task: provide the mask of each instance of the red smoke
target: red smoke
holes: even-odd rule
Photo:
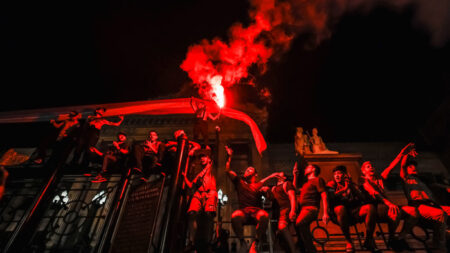
[[[275,1],[269,0],[262,0],[252,2],[254,8],[250,13],[252,20],[251,24],[246,27],[239,23],[232,26],[229,31],[229,38],[228,43],[216,38],[210,41],[205,39],[196,45],[190,46],[185,61],[181,64],[181,68],[186,71],[193,82],[199,89],[200,95],[205,98],[214,99],[215,94],[212,88],[212,80],[222,79],[221,85],[226,88],[231,86],[243,79],[248,77],[248,71],[249,67],[255,64],[264,71],[266,64],[273,53],[273,48],[268,45],[268,39],[261,36],[264,32],[270,32],[279,21],[281,15],[275,15]],[[279,36],[280,40],[290,41],[288,36]]]
[[[182,69],[186,71],[198,89],[201,97],[214,100],[221,107],[220,103],[217,98],[221,96],[215,92],[212,86],[217,84],[217,80],[223,80],[218,84],[225,88],[229,87],[248,77],[248,69],[255,64],[262,75],[266,70],[266,65],[271,57],[289,49],[292,39],[301,31],[311,31],[318,35],[327,30],[326,26],[327,22],[326,8],[328,0],[297,0],[293,1],[259,0],[250,0],[251,8],[249,12],[251,23],[245,27],[240,23],[236,23],[230,28],[227,42],[217,38],[210,40],[204,39],[198,44],[189,47],[186,58],[181,65]]]
[[[363,10],[367,11],[380,4],[389,4],[401,7],[411,4],[411,0],[396,1],[382,0],[267,0],[250,0],[251,7],[249,14],[251,22],[247,27],[238,22],[230,28],[227,42],[217,38],[210,40],[204,39],[198,44],[189,47],[186,58],[181,65],[182,69],[186,71],[198,89],[201,96],[207,99],[214,99],[219,106],[221,102],[216,98],[224,95],[216,94],[211,85],[221,85],[226,88],[231,86],[248,77],[248,69],[255,64],[261,75],[266,71],[268,60],[288,50],[294,37],[302,33],[307,34],[313,47],[331,36],[330,28],[346,12],[357,10]],[[439,15],[441,21],[450,15]],[[418,2],[430,2],[423,0]],[[217,80],[223,81],[217,84]]]

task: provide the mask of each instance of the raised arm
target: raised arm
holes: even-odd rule
[[[273,173],[270,175],[266,177],[261,180],[260,179],[260,183],[264,184],[265,183],[269,180],[273,178],[279,177],[282,175],[279,175],[283,172],[276,172],[274,173]]]
[[[400,172],[400,176],[405,182],[406,180],[407,174],[405,164],[406,166],[407,159],[408,161],[408,156],[404,156],[402,159]]]
[[[233,151],[230,147],[226,146],[225,147],[228,157],[226,164],[225,169],[226,174],[229,176],[231,180],[234,180],[237,176],[236,172],[235,172],[230,168]]]
[[[414,147],[412,147],[407,155],[404,155],[402,159],[400,173],[400,177],[404,180],[408,179],[407,178],[407,171],[406,164],[410,156],[415,157],[417,156],[417,153]]]
[[[191,146],[188,154],[189,156],[193,156],[196,150],[197,150],[201,149],[201,145],[198,143],[193,141],[189,141],[189,145]]]
[[[401,161],[402,157],[407,155],[414,144],[413,143],[409,143],[409,144],[405,146],[391,163],[381,174],[381,177],[385,180],[386,180],[393,168]]]
[[[118,126],[123,122],[124,118],[125,117],[121,115],[121,116],[118,117],[121,119],[117,122],[113,122],[106,120],[105,119],[105,124],[107,125],[114,126]]]

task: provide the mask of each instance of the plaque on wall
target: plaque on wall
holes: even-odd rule
[[[152,232],[154,224],[156,220],[160,195],[162,191],[164,179],[158,182],[147,183],[139,186],[131,193],[127,200],[114,241],[112,245],[111,252],[115,253],[136,252],[147,252],[153,237]]]

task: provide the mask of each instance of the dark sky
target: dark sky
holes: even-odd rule
[[[247,22],[248,3],[242,0],[214,1],[207,0],[149,1],[140,0],[52,1],[2,1],[0,8],[1,35],[0,46],[0,81],[3,88],[0,110],[5,110],[141,100],[176,93],[189,79],[179,66],[185,57],[188,46],[205,38],[210,39],[216,36],[226,39],[227,29],[235,22]],[[291,141],[295,126],[300,125],[308,129],[318,127],[321,135],[328,141],[405,141],[417,138],[419,131],[430,115],[448,94],[450,83],[450,43],[440,47],[430,46],[428,32],[412,25],[413,7],[397,11],[380,7],[364,14],[356,12],[343,16],[333,29],[333,36],[313,49],[307,47],[308,35],[300,35],[294,42],[292,48],[277,61],[270,62],[267,74],[257,77],[256,82],[260,87],[270,87],[274,101],[269,107],[268,140],[275,142]]]

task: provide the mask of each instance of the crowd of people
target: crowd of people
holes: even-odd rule
[[[362,182],[356,184],[344,165],[336,166],[333,170],[333,180],[326,182],[320,176],[321,168],[313,163],[301,168],[296,163],[293,169],[293,182],[289,181],[283,172],[275,172],[259,181],[257,169],[249,166],[242,176],[230,167],[233,151],[230,147],[226,147],[228,158],[225,168],[225,173],[234,185],[238,199],[239,208],[233,211],[231,218],[232,229],[239,240],[241,252],[258,252],[265,238],[269,220],[269,212],[262,208],[262,195],[277,204],[278,234],[283,240],[286,252],[316,252],[310,227],[311,223],[317,220],[322,207],[321,221],[326,224],[331,221],[340,227],[346,242],[346,252],[355,252],[355,247],[348,227],[358,223],[365,223],[365,228],[363,249],[373,252],[380,251],[373,240],[376,223],[388,223],[388,247],[395,251],[411,249],[405,239],[407,234],[421,221],[421,225],[427,223],[433,231],[433,249],[437,252],[446,252],[446,240],[447,218],[450,213],[450,207],[438,204],[428,186],[422,182],[418,176],[417,164],[414,159],[417,154],[414,144],[411,143],[404,147],[388,167],[381,174],[377,174],[370,161],[364,162],[361,167]],[[204,168],[191,183],[187,178],[188,186],[197,185],[189,210],[190,234],[188,252],[193,248],[195,233],[195,215],[202,209],[212,217],[216,210],[217,196],[215,178],[211,171],[211,158],[207,155],[202,155],[202,162]],[[403,180],[409,205],[400,206],[394,203],[386,193],[384,183],[398,163],[402,164],[400,174]],[[244,239],[243,225],[256,225],[255,239],[249,247]],[[290,224],[295,227],[297,237],[296,241],[289,229]],[[266,186],[271,178],[276,178],[276,184],[271,187]],[[402,228],[398,228],[401,220],[404,220]]]
[[[257,252],[265,239],[269,221],[269,212],[262,208],[262,196],[273,201],[279,207],[276,212],[278,219],[278,234],[283,240],[286,252],[316,252],[310,227],[311,223],[317,220],[320,213],[322,222],[326,224],[331,221],[340,226],[346,242],[346,252],[354,252],[355,248],[350,232],[350,226],[360,222],[365,224],[365,239],[362,248],[374,252],[378,251],[374,239],[376,222],[384,222],[388,224],[388,247],[396,251],[410,248],[405,237],[420,220],[427,221],[433,230],[433,248],[446,253],[446,240],[447,218],[450,213],[450,207],[441,205],[437,202],[428,186],[420,179],[415,158],[418,154],[413,143],[404,147],[388,167],[379,175],[368,160],[361,165],[362,182],[356,183],[343,165],[333,168],[333,180],[327,182],[320,176],[321,168],[314,164],[296,164],[292,170],[293,180],[289,181],[284,172],[275,172],[262,179],[258,179],[258,171],[253,167],[248,167],[242,175],[230,167],[234,151],[229,147],[225,147],[228,157],[225,167],[225,173],[234,186],[237,196],[239,208],[233,212],[230,218],[234,233],[239,240],[241,251]],[[53,129],[37,149],[35,163],[43,163],[48,148],[53,147],[53,156],[67,155],[73,151],[72,164],[87,165],[91,162],[101,160],[101,170],[92,182],[102,182],[106,180],[105,174],[114,167],[123,168],[125,164],[139,174],[143,181],[147,181],[154,175],[165,172],[163,167],[165,157],[176,152],[179,137],[187,134],[182,130],[175,131],[173,139],[164,143],[159,140],[157,131],[149,131],[147,139],[130,145],[125,132],[118,132],[117,138],[107,150],[97,149],[100,131],[104,125],[119,126],[124,118],[120,115],[118,121],[113,122],[103,118],[106,108],[97,108],[92,116],[81,122],[81,114],[75,111],[50,122]],[[216,176],[222,176],[215,169],[207,143],[208,138],[205,123],[209,118],[216,119],[207,112],[202,104],[193,105],[196,117],[194,132],[197,138],[202,135],[206,145],[202,147],[197,141],[188,141],[189,155],[197,154],[199,158],[200,172],[191,179],[183,172],[185,185],[193,191],[187,211],[189,236],[186,252],[196,249],[195,241],[198,214],[204,211],[212,222],[217,212],[218,199],[216,181]],[[409,205],[400,206],[394,203],[386,193],[384,183],[398,163],[401,168],[400,173]],[[256,238],[249,247],[244,239],[244,225],[256,225]],[[302,134],[302,129],[297,129],[296,148],[303,153],[310,142]],[[296,231],[296,239],[291,232],[289,226],[294,226]],[[400,233],[396,233],[401,220],[404,220]],[[314,130],[311,139],[317,138],[317,130]],[[268,186],[270,181],[276,181],[275,185]],[[4,181],[7,176],[3,175],[0,181]]]

